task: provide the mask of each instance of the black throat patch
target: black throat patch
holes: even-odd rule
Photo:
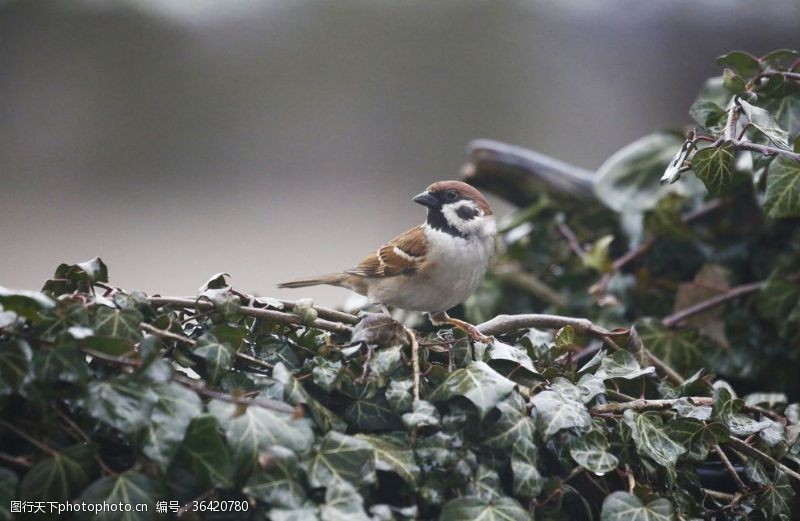
[[[455,237],[466,238],[466,235],[462,233],[448,222],[441,209],[441,207],[430,207],[428,211],[427,220],[427,224],[433,229],[444,232]]]

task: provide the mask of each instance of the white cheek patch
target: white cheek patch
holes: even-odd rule
[[[449,224],[465,235],[469,235],[483,232],[486,226],[486,222],[483,211],[473,202],[464,200],[448,204],[442,205],[442,213]],[[468,208],[474,211],[476,216],[467,220],[461,217],[458,212],[462,208]]]

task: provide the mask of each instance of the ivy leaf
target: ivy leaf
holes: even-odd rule
[[[348,481],[357,486],[375,482],[374,465],[374,450],[368,441],[334,431],[330,431],[324,437],[308,463],[308,478],[312,487],[326,487],[335,482]]]
[[[619,462],[617,457],[609,452],[610,444],[604,434],[599,431],[590,431],[584,435],[573,440],[570,447],[570,455],[580,466],[599,476],[603,475],[617,467]]]
[[[31,349],[27,342],[23,340],[10,340],[0,344],[0,395],[7,395],[19,391],[22,386],[30,377],[30,370],[32,355]]]
[[[343,431],[347,428],[347,424],[333,412],[313,398],[302,386],[297,379],[293,377],[282,363],[277,363],[273,370],[273,378],[283,386],[284,390],[284,399],[289,403],[293,405],[306,405],[310,411],[315,422],[324,433],[332,429]]]
[[[751,125],[757,129],[762,133],[777,146],[786,150],[791,150],[788,140],[788,136],[787,131],[783,129],[770,112],[764,109],[755,106],[740,98],[737,101],[740,106],[747,117]]]
[[[152,409],[145,433],[142,450],[148,457],[155,461],[161,466],[162,470],[166,470],[184,438],[187,429],[192,419],[202,413],[202,403],[196,393],[174,382],[153,384],[152,388],[157,396],[157,400]]]
[[[786,519],[790,519],[792,513],[790,501],[794,496],[794,491],[786,474],[776,469],[773,481],[767,481],[765,490],[759,497],[757,503],[758,507],[763,509],[769,514],[769,518]]]
[[[0,307],[8,311],[12,311],[18,315],[30,320],[36,320],[40,311],[51,309],[55,306],[55,302],[51,298],[40,292],[25,290],[11,290],[4,287],[0,286]]]
[[[532,441],[532,439],[526,439],[514,445],[512,450],[511,459],[511,466],[513,477],[513,490],[515,495],[526,500],[531,500],[541,493],[544,481],[537,467],[538,459],[538,453],[536,445]]]
[[[268,448],[263,454],[266,464],[264,470],[258,470],[251,475],[242,491],[246,494],[275,507],[288,509],[297,508],[303,505],[306,500],[305,488],[299,480],[300,474],[296,454],[291,450],[277,445]]]
[[[716,60],[717,65],[732,68],[745,78],[753,78],[761,69],[761,65],[759,59],[748,53],[743,51],[735,51],[719,56]]]
[[[517,443],[532,439],[535,432],[535,424],[533,420],[528,414],[525,402],[518,394],[512,394],[509,398],[497,404],[500,415],[499,419],[491,425],[482,441],[483,445],[493,448],[504,448],[513,446]]]
[[[464,397],[475,405],[481,418],[511,393],[515,386],[514,382],[502,376],[482,361],[470,363],[467,367],[458,369],[449,375],[445,381],[431,394],[430,400],[436,402],[443,402],[455,397]]]
[[[411,486],[415,486],[421,471],[415,460],[414,453],[405,437],[396,435],[358,435],[357,437],[367,442],[372,446],[375,456],[375,468],[380,471],[393,472]]]
[[[311,448],[314,440],[312,429],[307,419],[294,417],[292,413],[276,411],[255,405],[248,406],[242,413],[236,404],[214,400],[208,404],[208,411],[215,416],[224,428],[228,444],[232,451],[233,460],[240,474],[246,475],[252,470],[259,453],[274,445],[279,445],[298,452],[304,452]]]
[[[34,501],[46,501],[65,502],[71,499],[87,485],[93,464],[94,448],[87,444],[80,444],[45,458],[34,465],[24,476],[20,484],[19,496],[21,500]]]
[[[423,400],[414,400],[412,406],[412,411],[402,415],[402,423],[408,428],[431,427],[438,427],[440,424],[440,416],[435,407],[430,402]]]
[[[152,519],[156,501],[160,496],[158,483],[145,475],[134,471],[128,471],[115,476],[102,477],[90,485],[81,495],[77,501],[81,502],[131,505],[132,510],[91,512],[82,512],[75,518],[80,520],[148,521]],[[137,512],[136,505],[146,505],[146,510]]]
[[[320,507],[320,519],[323,521],[370,521],[371,518],[367,516],[363,506],[363,499],[353,485],[346,481],[335,481],[327,486],[325,496],[325,501]]]
[[[330,392],[334,389],[336,379],[342,366],[341,361],[331,361],[316,355],[313,359],[314,365],[312,371],[312,378],[315,384],[321,388],[324,392]]]
[[[395,413],[402,413],[411,409],[414,400],[411,391],[414,383],[410,380],[392,380],[385,391],[385,396],[390,406]]]
[[[767,177],[766,198],[764,207],[769,217],[775,219],[800,216],[800,163],[789,158],[779,157],[771,163]]]
[[[211,334],[205,334],[199,338],[193,351],[194,354],[204,359],[207,365],[209,382],[212,386],[218,384],[230,368],[232,364],[234,353],[230,346],[221,342]]]
[[[602,506],[601,521],[628,521],[632,520],[641,521],[672,521],[674,517],[673,507],[670,501],[666,499],[657,499],[652,501],[646,505],[637,497],[627,492],[621,491],[617,491],[606,497]]]
[[[746,90],[746,84],[743,78],[737,74],[730,68],[726,68],[723,70],[722,83],[724,88],[736,95],[742,95]]]
[[[688,450],[684,455],[691,462],[701,462],[707,460],[709,448],[713,445],[727,441],[729,437],[728,430],[719,422],[710,422],[706,424],[696,418],[679,418],[668,422],[666,429],[669,436]]]
[[[170,474],[173,482],[181,488],[194,491],[211,487],[229,487],[233,485],[232,476],[232,466],[229,452],[220,434],[220,427],[215,417],[211,415],[205,414],[194,418],[187,429],[185,437],[176,454],[170,469]]]
[[[656,412],[646,412],[639,415],[629,408],[623,415],[624,423],[630,428],[637,451],[640,455],[651,458],[660,465],[667,468],[673,468],[679,456],[687,451],[686,449],[671,439],[665,429],[660,415]]]
[[[618,378],[627,379],[632,379],[644,375],[655,373],[655,367],[650,367],[642,368],[633,354],[627,351],[618,351],[603,358],[598,370],[596,371],[595,376],[603,380]]]
[[[153,407],[158,400],[158,396],[153,390],[150,385],[135,377],[123,375],[106,381],[93,381],[88,387],[88,394],[85,406],[87,411],[91,416],[124,433],[131,434],[135,432],[146,425]]]
[[[443,505],[439,521],[462,521],[466,520],[485,521],[529,521],[529,515],[516,500],[508,497],[501,497],[488,502],[473,496],[454,499]]]
[[[690,116],[701,126],[714,133],[718,133],[723,130],[727,119],[727,112],[713,102],[706,100],[696,100],[689,110]]]
[[[537,412],[536,419],[537,427],[542,437],[546,440],[560,430],[575,428],[588,428],[591,424],[591,417],[583,404],[555,391],[543,391],[536,394],[531,401]]]
[[[650,351],[679,372],[685,374],[697,368],[703,359],[696,333],[692,331],[674,331],[665,329],[657,320],[649,319],[642,319],[636,326],[636,330],[643,343]]]
[[[140,341],[143,337],[140,327],[143,317],[138,311],[130,309],[121,310],[105,307],[99,307],[96,312],[95,319],[93,326],[96,335],[101,336],[124,339],[134,342]]]
[[[701,179],[706,187],[710,195],[715,197],[723,194],[729,191],[733,184],[733,179],[734,157],[735,149],[732,144],[728,143],[717,147],[708,147],[697,151],[691,161],[691,166],[697,177]]]
[[[368,398],[364,397],[358,397],[348,405],[343,414],[346,421],[355,428],[364,432],[372,432],[384,430],[388,430],[401,427],[401,424],[385,397],[381,395],[376,395]]]
[[[604,205],[617,212],[640,213],[652,209],[661,198],[668,193],[676,193],[680,195],[689,195],[694,189],[690,183],[680,183],[662,186],[660,179],[684,143],[683,138],[671,133],[656,133],[644,137],[628,145],[611,156],[597,171],[594,186],[596,195]]]
[[[714,400],[712,410],[712,419],[717,419],[727,426],[731,433],[738,436],[748,436],[756,433],[770,426],[770,421],[757,421],[749,417],[739,413],[744,404],[742,400],[737,399],[733,399],[729,391],[722,386],[714,390]]]

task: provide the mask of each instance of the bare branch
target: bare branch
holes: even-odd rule
[[[673,327],[679,324],[683,321],[693,316],[725,303],[738,297],[758,291],[764,286],[765,282],[757,282],[740,285],[730,289],[720,294],[703,301],[697,303],[672,314],[662,319],[662,325],[666,327]]]
[[[800,481],[800,474],[761,451],[734,437],[730,437],[728,443],[732,448],[761,461],[767,463],[788,475],[798,481]]]
[[[308,324],[304,324],[302,320],[299,316],[289,313],[248,306],[240,306],[239,313],[246,316],[250,316],[288,325],[303,326],[307,326],[343,335],[348,335],[352,334],[352,328],[348,325],[319,318]],[[157,307],[168,305],[199,310],[212,310],[215,306],[213,303],[206,300],[199,300],[195,298],[179,297],[149,297],[148,299],[151,304]]]

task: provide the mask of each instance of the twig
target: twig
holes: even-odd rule
[[[38,448],[43,451],[54,457],[59,455],[59,452],[57,450],[53,449],[19,429],[5,421],[0,420],[0,426],[5,428],[19,436]]]
[[[658,399],[654,400],[637,399],[626,402],[612,402],[596,405],[592,408],[592,412],[599,414],[616,414],[624,412],[626,410],[633,410],[639,412],[643,411],[664,410],[670,409],[674,404],[678,402],[678,399]],[[713,398],[707,397],[692,397],[687,399],[694,405],[709,405],[713,404]]]
[[[0,451],[0,459],[14,465],[23,466],[21,467],[29,468],[33,465],[30,459],[22,456],[15,456]]]
[[[291,414],[295,413],[295,408],[284,403],[273,400],[257,399],[250,399],[223,393],[209,389],[199,384],[195,381],[189,378],[177,375],[173,375],[173,379],[177,382],[194,391],[207,397],[231,403],[242,405],[262,407],[268,409]]]
[[[714,499],[725,501],[730,503],[737,500],[740,495],[736,494],[736,495],[714,490],[713,489],[701,488],[702,492],[708,496]]]
[[[734,437],[730,437],[728,442],[731,446],[731,447],[763,462],[768,463],[779,470],[798,481],[800,481],[800,474],[761,451]]]
[[[721,447],[716,443],[713,448],[716,453],[719,457],[729,474],[732,478],[736,484],[737,488],[740,492],[746,492],[746,487]]]
[[[361,318],[352,314],[329,308],[321,306],[315,304],[311,307],[316,310],[320,318],[352,325],[357,325]],[[295,301],[281,299],[277,299],[286,309],[291,309],[296,305]]]
[[[475,327],[483,334],[493,336],[514,332],[521,329],[536,328],[559,329],[566,326],[572,326],[576,332],[602,339],[606,336],[627,333],[627,331],[618,333],[610,331],[596,325],[587,319],[545,314],[521,314],[517,315],[499,315]]]
[[[741,285],[730,289],[720,294],[680,310],[662,319],[662,325],[665,327],[673,327],[690,317],[744,295],[755,292],[761,289],[766,282],[760,281]]]
[[[749,141],[731,140],[731,144],[738,150],[745,150],[758,152],[764,155],[778,155],[786,157],[800,163],[800,153],[796,153],[786,149],[755,143]]]
[[[352,334],[352,328],[348,325],[319,318],[306,325],[299,316],[289,313],[248,306],[240,306],[238,312],[243,315],[261,318],[286,325],[307,326],[344,335],[348,335]],[[200,310],[211,310],[215,308],[214,304],[206,300],[199,300],[195,298],[179,297],[149,297],[148,299],[151,304],[157,307],[169,305]]]
[[[416,338],[414,331],[406,326],[403,326],[408,336],[411,345],[413,380],[413,397],[415,401],[420,400],[420,375],[419,352],[419,344]]]
[[[586,254],[572,229],[564,222],[557,222],[556,227],[557,231],[566,239],[570,248],[576,256],[582,260],[585,258]]]
[[[90,437],[68,416],[64,412],[57,408],[55,408],[56,413],[71,429],[81,440],[88,444],[93,443]],[[95,460],[105,473],[114,476],[119,475],[105,463],[99,454],[95,453],[94,458]]]

